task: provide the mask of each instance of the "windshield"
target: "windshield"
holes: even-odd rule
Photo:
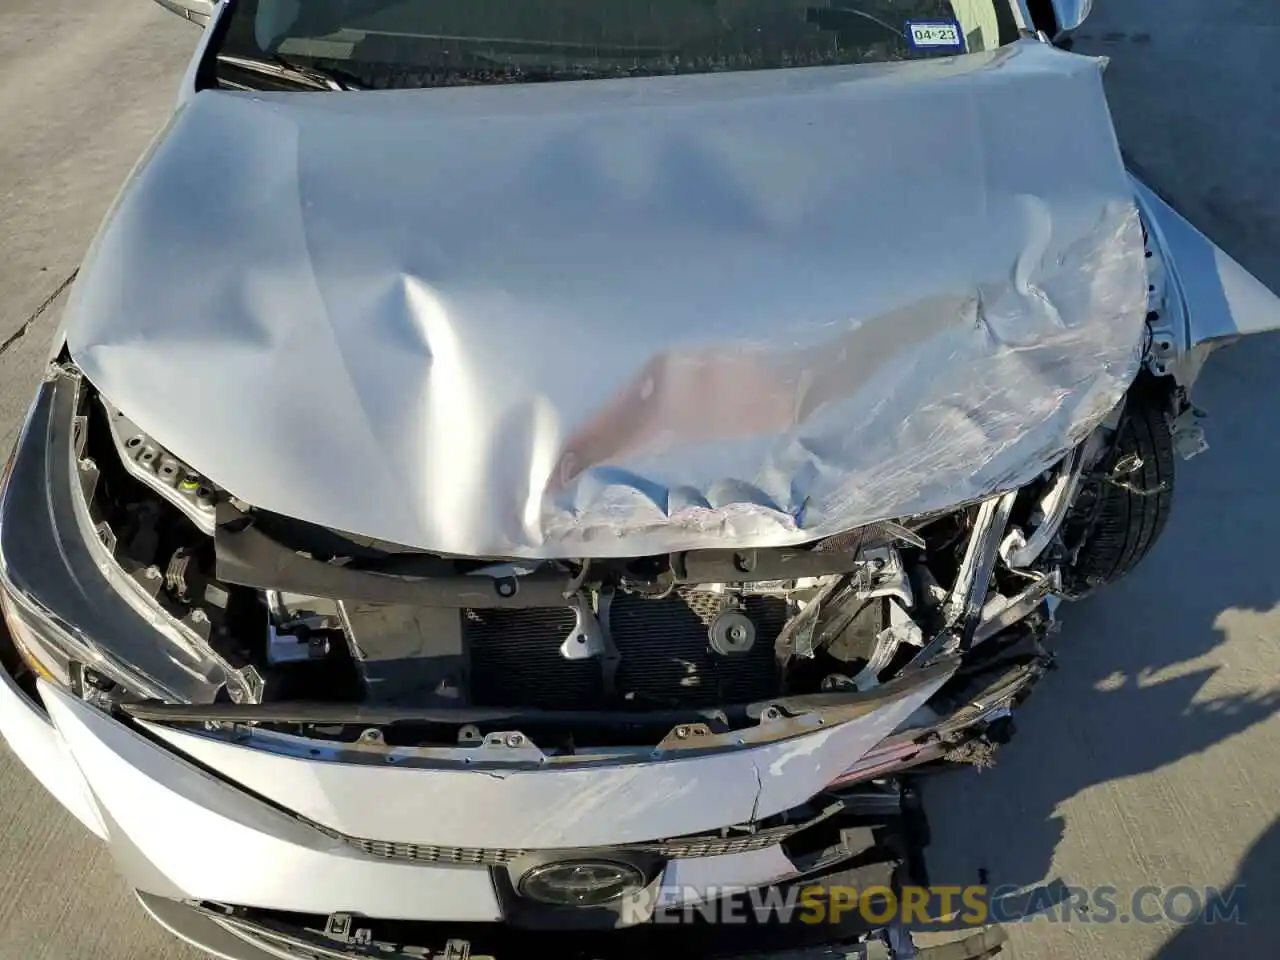
[[[991,50],[1018,38],[1010,0],[227,0],[233,4],[214,43],[217,81],[222,86],[256,89],[289,88],[403,88],[684,74],[889,61]]]

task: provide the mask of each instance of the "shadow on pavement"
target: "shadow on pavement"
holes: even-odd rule
[[[1193,461],[1179,463],[1173,516],[1165,534],[1146,561],[1128,578],[1059,611],[1064,626],[1054,645],[1061,668],[1047,676],[1018,716],[1018,737],[999,754],[995,768],[979,773],[964,770],[925,780],[924,795],[941,860],[931,856],[931,883],[1043,888],[1034,899],[1040,909],[1058,900],[1075,878],[1052,879],[1054,854],[1067,826],[1058,806],[1089,787],[1152,771],[1209,748],[1280,712],[1280,688],[1274,675],[1223,666],[1222,647],[1256,639],[1260,653],[1267,644],[1262,619],[1280,606],[1280,581],[1274,559],[1280,539],[1280,511],[1274,510],[1280,461],[1280,434],[1268,412],[1280,409],[1280,335],[1255,337],[1215,356],[1203,375],[1196,402],[1209,411],[1210,450]],[[1255,848],[1238,881],[1255,887],[1255,899],[1279,891],[1280,835],[1278,826]],[[1253,944],[1274,943],[1252,928],[1185,927],[1166,949],[1184,951],[1178,940],[1201,947],[1217,936],[1248,936]],[[1142,809],[1116,810],[1117,818],[1141,820]],[[1202,822],[1193,828],[1212,834],[1220,826]],[[1244,915],[1261,919],[1269,902]],[[1165,953],[1160,960],[1193,956],[1190,952]]]
[[[1156,954],[1155,960],[1204,960],[1208,958],[1261,957],[1275,952],[1280,941],[1280,911],[1276,911],[1275,894],[1280,888],[1280,821],[1257,841],[1247,854],[1238,872],[1225,887],[1241,887],[1240,918],[1244,923],[1200,923],[1180,928]]]

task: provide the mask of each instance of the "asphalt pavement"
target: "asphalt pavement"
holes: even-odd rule
[[[1210,452],[1180,467],[1175,513],[1164,539],[1137,573],[1097,597],[1064,609],[1060,664],[1019,717],[1020,734],[990,772],[956,774],[932,782],[926,795],[936,834],[931,863],[935,882],[1009,884],[1038,892],[1038,904],[1062,901],[1066,887],[1116,886],[1120,900],[1143,885],[1245,887],[1241,924],[1096,923],[1075,909],[1070,925],[1041,918],[1011,931],[1018,960],[1191,960],[1271,957],[1280,949],[1280,820],[1280,509],[1280,375],[1280,337],[1263,337],[1216,356],[1206,372],[1196,401],[1209,412]],[[0,447],[7,449],[33,392],[73,273],[119,185],[165,121],[199,30],[146,0],[0,0]],[[1280,7],[1269,0],[1101,0],[1077,48],[1113,58],[1106,79],[1123,147],[1162,193],[1272,288],[1280,291],[1280,129],[1275,122],[1280,93]],[[173,959],[197,956],[146,920],[112,870],[109,856],[0,748],[0,960]]]

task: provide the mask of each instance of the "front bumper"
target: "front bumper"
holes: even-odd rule
[[[459,923],[523,922],[500,870],[481,865],[391,860],[366,853],[285,807],[220,776],[52,684],[40,681],[37,688],[48,714],[6,674],[0,675],[0,732],[41,783],[89,829],[106,840],[127,883],[151,896],[174,901],[203,901],[322,916],[343,913],[396,920]],[[650,902],[679,903],[690,891],[761,886],[797,877],[803,871],[776,845],[742,853],[667,860]],[[392,821],[411,823],[410,796],[419,796],[433,771],[384,771],[423,777],[397,790],[387,780],[366,779],[364,823],[377,823],[381,811],[400,806]],[[493,810],[426,794],[420,817],[425,832],[432,807],[453,814],[461,807],[480,825],[490,819]],[[334,763],[298,761],[289,774],[294,786],[313,784]],[[382,791],[398,793],[391,805],[379,802]],[[312,809],[313,815],[332,820],[332,810]],[[497,781],[485,772],[475,771],[475,781]],[[335,804],[349,814],[356,806]]]
[[[205,899],[265,905],[284,910],[325,913],[343,909],[379,915],[470,921],[496,921],[502,916],[487,869],[386,863],[354,856],[335,841],[166,753],[87,705],[44,683],[40,691],[50,711],[46,715],[5,672],[0,671],[0,730],[12,750],[46,789],[92,832],[108,841],[124,878],[137,888],[172,900]]]
[[[7,671],[0,666],[0,732],[15,755],[50,794],[92,833],[103,839],[108,837],[84,779],[61,736],[46,713],[27,694]],[[0,617],[0,647],[9,646],[4,620]]]
[[[685,956],[718,956],[779,951],[793,958],[834,956],[824,944],[844,942],[834,955],[864,958],[887,957],[880,942],[854,943],[869,931],[855,915],[837,927],[787,927],[640,926],[626,931],[514,930],[492,871],[486,867],[387,862],[364,856],[278,808],[227,783],[51,684],[38,684],[48,714],[5,672],[0,670],[0,732],[41,783],[89,829],[107,841],[118,866],[150,915],[177,936],[215,955],[236,960],[336,960],[343,957],[504,957],[527,953],[532,937],[561,954],[616,958],[650,956],[655,948]],[[798,871],[774,850],[669,862],[664,879],[741,888],[772,883]],[[336,941],[323,935],[336,914],[377,919],[374,927],[414,930],[413,946],[389,952],[386,942]],[[840,880],[863,887],[888,882],[889,874],[866,869],[841,872]],[[989,935],[976,936],[971,953],[945,955],[981,957]],[[252,908],[221,908],[225,903],[252,904]]]
[[[254,920],[203,905],[180,903],[139,893],[140,904],[162,926],[185,941],[228,960],[349,960],[368,957],[383,960],[505,960],[549,951],[564,960],[647,960],[654,956],[735,958],[761,960],[950,960],[990,960],[1001,953],[1008,937],[998,923],[979,928],[959,937],[926,945],[903,944],[901,937],[884,936],[884,931],[844,938],[828,933],[825,942],[777,928],[761,937],[759,928],[701,928],[671,928],[597,936],[592,940],[558,934],[532,935],[478,931],[454,925],[442,926],[407,948],[386,941],[354,942],[352,938],[335,939],[318,930],[305,928],[302,917],[285,924],[271,919]],[[642,936],[655,932],[666,936]]]

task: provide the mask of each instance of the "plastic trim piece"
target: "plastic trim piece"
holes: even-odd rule
[[[394,919],[484,922],[500,920],[503,914],[488,870],[481,867],[389,863],[369,858],[173,754],[68,693],[40,681],[39,689],[52,719],[78,765],[110,829],[113,851],[122,874],[138,888],[180,899],[251,904],[262,908],[324,914],[346,911]],[[380,809],[372,794],[362,801],[371,813]]]
[[[7,671],[0,667],[0,732],[17,758],[46,790],[87,829],[100,838],[107,839],[107,833],[81,774],[61,737],[44,710],[27,697]],[[0,631],[6,629],[0,621]]]

